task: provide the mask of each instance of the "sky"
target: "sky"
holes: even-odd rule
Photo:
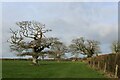
[[[25,20],[32,21],[38,21],[44,24],[45,24],[47,29],[52,29],[52,32],[50,32],[46,33],[46,36],[49,37],[57,37],[67,45],[69,45],[70,44],[72,39],[80,37],[85,37],[85,39],[87,39],[96,40],[101,42],[101,45],[100,45],[102,53],[107,53],[111,52],[110,46],[113,41],[117,40],[118,36],[118,3],[116,2],[6,2],[2,3],[2,47],[2,57],[15,57],[15,54],[12,54],[12,52],[10,52],[8,43],[7,42],[10,36],[10,32],[9,28],[15,29],[19,28],[15,25],[16,22],[21,21],[27,21]]]

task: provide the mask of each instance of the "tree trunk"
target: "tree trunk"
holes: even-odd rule
[[[42,55],[42,60],[44,60],[44,55]]]
[[[60,62],[60,55],[58,53],[56,60],[57,58],[57,62]]]
[[[38,57],[37,56],[33,56],[33,58],[32,62],[34,65],[38,65]]]
[[[59,58],[58,60],[57,58],[57,62],[60,62]]]
[[[92,57],[92,55],[87,55],[87,58]]]

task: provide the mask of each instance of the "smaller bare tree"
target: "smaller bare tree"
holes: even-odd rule
[[[113,63],[117,64],[118,56],[118,55],[120,52],[120,41],[114,41],[111,46],[112,52],[113,53],[115,54],[115,62]]]
[[[70,51],[74,54],[79,54],[80,53],[86,55],[88,56],[86,57],[92,57],[94,53],[95,54],[98,55],[96,54],[100,53],[100,49],[99,44],[101,44],[97,41],[93,40],[86,40],[82,37],[75,39],[72,40],[72,43],[69,47]]]
[[[111,46],[112,52],[115,53],[120,53],[120,42],[118,41],[114,41]]]
[[[50,55],[56,59],[58,60],[56,61],[60,61],[61,58],[64,54],[65,56],[66,51],[67,53],[67,48],[65,44],[62,42],[58,40],[60,39],[56,38],[52,38],[48,40],[51,40],[51,44],[52,42],[51,47],[52,48],[50,48],[52,52],[55,52],[51,54]]]

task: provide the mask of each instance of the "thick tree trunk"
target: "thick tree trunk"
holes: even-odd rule
[[[60,60],[61,59],[57,58],[57,62],[60,62]]]
[[[44,55],[42,55],[42,60],[44,60]]]
[[[57,62],[60,62],[60,55],[58,53],[56,58]]]
[[[87,58],[92,57],[92,55],[87,55]]]
[[[35,65],[38,65],[38,57],[34,56],[33,57],[32,63]]]

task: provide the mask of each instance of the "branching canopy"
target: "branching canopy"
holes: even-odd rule
[[[80,53],[87,55],[89,56],[87,57],[90,57],[94,54],[100,53],[100,49],[99,44],[101,44],[97,41],[91,40],[86,40],[82,37],[75,39],[72,40],[72,44],[69,46],[70,50],[73,54]]]
[[[114,41],[111,46],[112,52],[115,53],[119,53],[120,51],[120,42],[118,41]]]
[[[45,29],[45,24],[41,24],[40,22],[32,21],[23,21],[21,22],[17,22],[16,25],[20,28],[16,31],[12,31],[14,30],[10,29],[12,35],[11,36],[9,40],[8,40],[10,43],[10,47],[12,51],[15,51],[19,53],[18,55],[20,56],[21,54],[21,56],[24,55],[33,55],[37,53],[40,53],[45,47],[50,48],[48,47],[52,44],[51,43],[47,43],[47,39],[48,40],[45,36],[44,34],[49,31],[52,31],[49,29]],[[29,52],[29,49],[31,49],[34,51]]]

